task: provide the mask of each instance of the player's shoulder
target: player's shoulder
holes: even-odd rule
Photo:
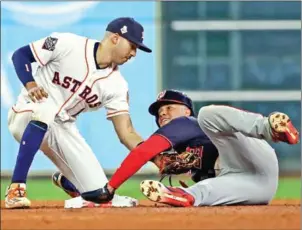
[[[187,124],[198,125],[198,122],[196,118],[191,116],[187,117],[188,116],[183,116],[172,120],[171,123],[176,124]]]
[[[203,132],[200,127],[196,118],[195,117],[191,117],[183,116],[174,119],[167,124],[160,128],[158,130],[159,133],[168,131],[172,131],[175,135],[177,134],[182,135],[188,133],[193,133],[197,136],[202,135]],[[178,131],[181,130],[181,132]]]
[[[196,118],[194,117],[190,117],[182,116],[184,117],[179,117],[174,119],[167,124],[159,128],[155,133],[156,134],[162,135],[169,139],[174,146],[178,146],[177,145],[182,143],[183,144],[188,142],[189,140],[191,144],[192,142],[197,143],[197,142],[203,144],[209,143],[209,139],[208,138],[205,134],[200,127]]]
[[[166,132],[166,130],[182,130],[182,132],[184,132],[188,130],[196,129],[196,130],[200,129],[196,118],[192,117],[181,116],[183,117],[179,117],[172,120],[167,124],[161,127],[156,131],[159,132]],[[176,133],[178,133],[177,131]]]

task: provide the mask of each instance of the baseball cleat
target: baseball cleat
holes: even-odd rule
[[[124,196],[114,195],[114,198],[110,202],[99,204],[89,201],[84,200],[81,196],[74,198],[68,199],[70,200],[65,200],[64,208],[68,209],[73,208],[103,208],[122,207],[134,207],[138,206],[138,200],[130,197]]]
[[[166,204],[177,207],[188,207],[193,206],[193,205],[195,201],[194,197],[185,191],[183,189],[174,187],[166,186],[160,182],[152,180],[145,180],[140,183],[140,189],[145,196],[152,201]]]
[[[5,200],[5,207],[9,209],[28,208],[29,208],[31,204],[30,200],[26,197],[26,184],[24,183],[12,183],[11,185],[7,187],[6,191]]]
[[[285,114],[280,112],[275,112],[271,114],[270,114],[268,120],[269,118],[269,123],[271,128],[273,141],[276,142],[280,141],[285,142],[289,144],[297,144],[299,141],[299,133],[295,127],[293,125],[288,115]]]
[[[67,187],[66,189],[62,183],[62,180],[63,178],[67,180],[67,179],[63,174],[59,172],[55,172],[52,176],[52,180],[53,184],[60,188],[71,197],[73,198],[76,197],[80,196],[80,193],[77,191],[68,189]]]

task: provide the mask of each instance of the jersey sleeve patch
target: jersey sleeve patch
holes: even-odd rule
[[[42,47],[42,49],[44,49],[50,51],[54,51],[55,49],[55,47],[57,43],[58,39],[56,38],[51,37],[47,37]]]

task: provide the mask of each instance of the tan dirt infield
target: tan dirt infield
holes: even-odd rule
[[[140,229],[144,230],[151,229],[280,229],[300,229],[300,200],[279,200],[273,201],[269,206],[251,206],[207,207],[181,208],[170,207],[163,205],[156,205],[152,202],[143,199],[138,207],[132,208],[99,208],[63,209],[63,201],[33,201],[33,206],[29,209],[8,210],[4,208],[3,200],[1,203],[1,229]]]

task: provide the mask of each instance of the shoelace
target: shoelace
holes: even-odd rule
[[[160,179],[160,181],[161,183],[163,179],[168,176],[169,183],[171,187],[173,187],[172,182],[172,174],[163,174]],[[185,188],[189,187],[188,186],[184,181],[180,180],[179,181],[180,185]]]
[[[25,192],[24,188],[17,187],[12,189],[11,188],[11,192],[10,190],[6,195],[7,196],[11,196],[11,194],[13,194],[18,197],[26,197],[26,190]]]
[[[163,174],[160,179],[159,182],[162,182],[165,177],[168,177],[169,183],[170,186],[173,187],[172,182],[172,175],[174,174]],[[188,188],[189,187],[184,181],[180,180],[179,181],[180,185],[185,188]],[[221,169],[214,169],[216,173],[214,174],[218,175],[220,173]]]
[[[160,179],[159,182],[162,182],[164,178],[168,176],[169,180],[170,187],[171,185],[173,188],[172,184],[172,177],[171,179],[172,175],[167,174],[163,174]]]

